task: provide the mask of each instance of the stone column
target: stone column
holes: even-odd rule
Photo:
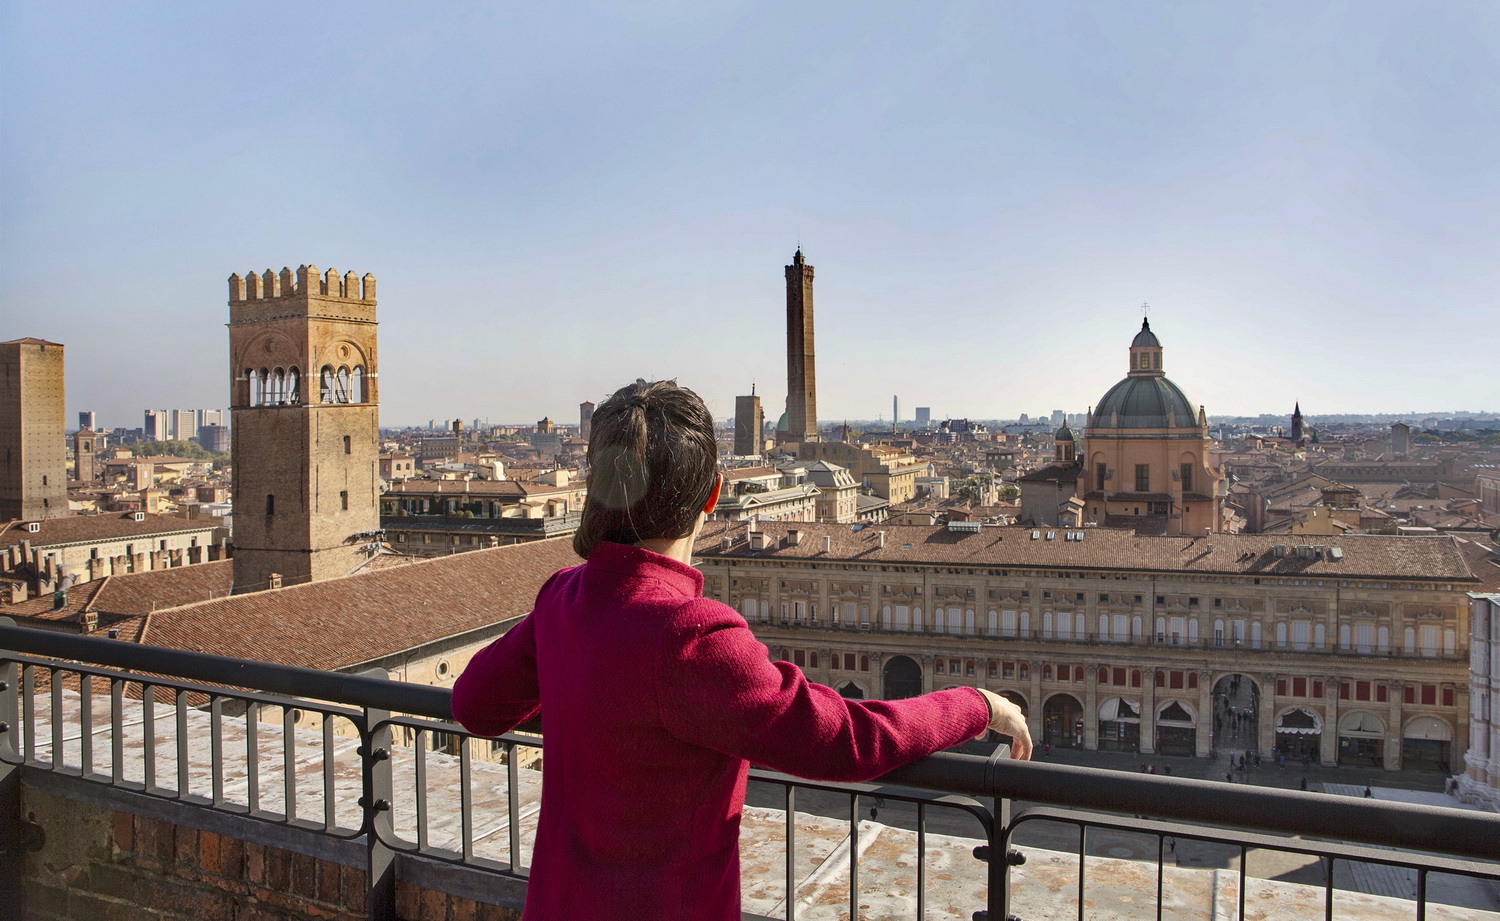
[[[1400,770],[1402,761],[1402,745],[1404,734],[1403,717],[1402,713],[1405,683],[1399,680],[1394,680],[1388,683],[1388,706],[1384,761],[1384,770]]]
[[[1455,726],[1454,739],[1451,745],[1449,769],[1448,773],[1451,775],[1464,773],[1463,766],[1465,755],[1469,749],[1471,737],[1469,718],[1470,696],[1469,684],[1464,683],[1454,684],[1455,696],[1455,705],[1453,716]]]
[[[1042,658],[1030,658],[1028,662],[1030,685],[1028,716],[1028,727],[1034,741],[1039,745],[1043,737],[1043,722],[1042,675],[1041,671],[1043,662]]]
[[[832,650],[828,647],[819,647],[817,651],[820,658],[820,667],[821,683],[832,688],[834,681],[834,664],[832,660]]]
[[[1097,683],[1098,663],[1087,663],[1085,667],[1084,735],[1084,749],[1089,750],[1096,750],[1098,746],[1098,687]]]
[[[1338,723],[1340,718],[1339,705],[1339,691],[1341,680],[1338,676],[1325,676],[1324,681],[1324,722],[1320,742],[1320,763],[1324,766],[1336,766],[1338,757]]]
[[[768,579],[769,600],[770,604],[769,611],[770,623],[779,625],[781,621],[780,605],[781,601],[781,584],[782,580],[779,574],[773,574]],[[787,617],[790,619],[790,610]]]
[[[920,662],[922,669],[922,687],[924,693],[930,693],[935,690],[934,669],[935,656],[931,654],[922,654],[920,657]]]
[[[1260,711],[1257,716],[1257,748],[1263,757],[1268,757],[1271,749],[1275,744],[1275,724],[1278,707],[1278,698],[1276,692],[1277,674],[1266,673],[1261,676],[1262,688]]]
[[[868,653],[871,665],[871,676],[869,680],[870,688],[870,699],[884,700],[884,690],[882,665],[883,653],[878,651],[872,651]]]
[[[1204,669],[1197,672],[1198,680],[1198,712],[1195,730],[1195,745],[1197,757],[1207,757],[1213,746],[1212,671]]]
[[[1155,754],[1155,720],[1156,698],[1155,692],[1158,669],[1145,667],[1142,671],[1142,704],[1140,722],[1140,753],[1146,755]]]

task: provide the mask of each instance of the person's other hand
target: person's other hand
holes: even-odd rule
[[[977,688],[989,705],[992,718],[987,729],[1012,738],[1011,757],[1017,760],[1030,760],[1033,748],[1026,717],[1015,703],[997,694],[982,688]]]

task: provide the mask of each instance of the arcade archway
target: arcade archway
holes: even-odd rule
[[[1138,751],[1140,735],[1140,702],[1112,696],[1100,705],[1098,715],[1098,749],[1108,751]]]
[[[1192,756],[1196,754],[1196,716],[1191,707],[1180,701],[1171,701],[1159,706],[1156,716],[1156,751],[1163,755]]]
[[[920,666],[911,658],[903,655],[895,655],[886,661],[882,670],[884,693],[884,699],[889,700],[903,699],[917,696],[922,693],[922,675]]]
[[[1308,760],[1316,763],[1320,757],[1322,718],[1316,713],[1303,707],[1293,707],[1278,715],[1275,726],[1275,740],[1277,755],[1291,761]]]
[[[1408,722],[1403,732],[1402,770],[1433,770],[1448,773],[1451,756],[1452,728],[1445,720],[1430,716],[1421,716]]]
[[[1046,701],[1043,711],[1043,743],[1061,748],[1082,747],[1084,730],[1083,707],[1076,697],[1066,693],[1060,693],[1054,695]]]
[[[1339,765],[1383,768],[1386,729],[1385,722],[1378,715],[1365,711],[1352,711],[1340,717],[1338,725],[1338,746],[1337,761]]]
[[[1252,751],[1258,748],[1258,726],[1261,701],[1259,684],[1251,677],[1244,674],[1230,674],[1221,678],[1215,683],[1212,694],[1213,726],[1214,730],[1213,745],[1221,751],[1238,752]]]

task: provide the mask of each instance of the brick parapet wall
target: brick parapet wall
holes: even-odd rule
[[[22,815],[44,828],[45,843],[27,856],[24,871],[24,917],[30,921],[300,921],[351,921],[366,918],[367,879],[362,841],[343,841],[308,830],[286,827],[64,777],[30,772],[22,786]],[[402,855],[397,861],[397,921],[510,921],[519,917],[524,891],[520,884],[468,868],[443,866]]]

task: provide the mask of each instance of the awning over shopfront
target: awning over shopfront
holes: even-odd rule
[[[1434,717],[1419,717],[1408,724],[1404,733],[1404,738],[1409,739],[1443,741],[1452,741],[1452,729],[1446,722]]]
[[[1311,711],[1299,707],[1287,711],[1278,716],[1275,728],[1276,733],[1299,734],[1321,734],[1321,716]]]
[[[1339,721],[1339,735],[1357,738],[1383,738],[1385,734],[1385,723],[1379,716],[1366,712],[1361,711],[1345,714]]]
[[[1099,708],[1099,720],[1104,721],[1131,722],[1139,722],[1140,718],[1139,705],[1118,697],[1113,697],[1104,701]]]
[[[1178,701],[1172,701],[1162,706],[1158,711],[1156,722],[1158,726],[1171,726],[1191,728],[1196,726],[1196,718],[1193,712],[1184,704]]]

